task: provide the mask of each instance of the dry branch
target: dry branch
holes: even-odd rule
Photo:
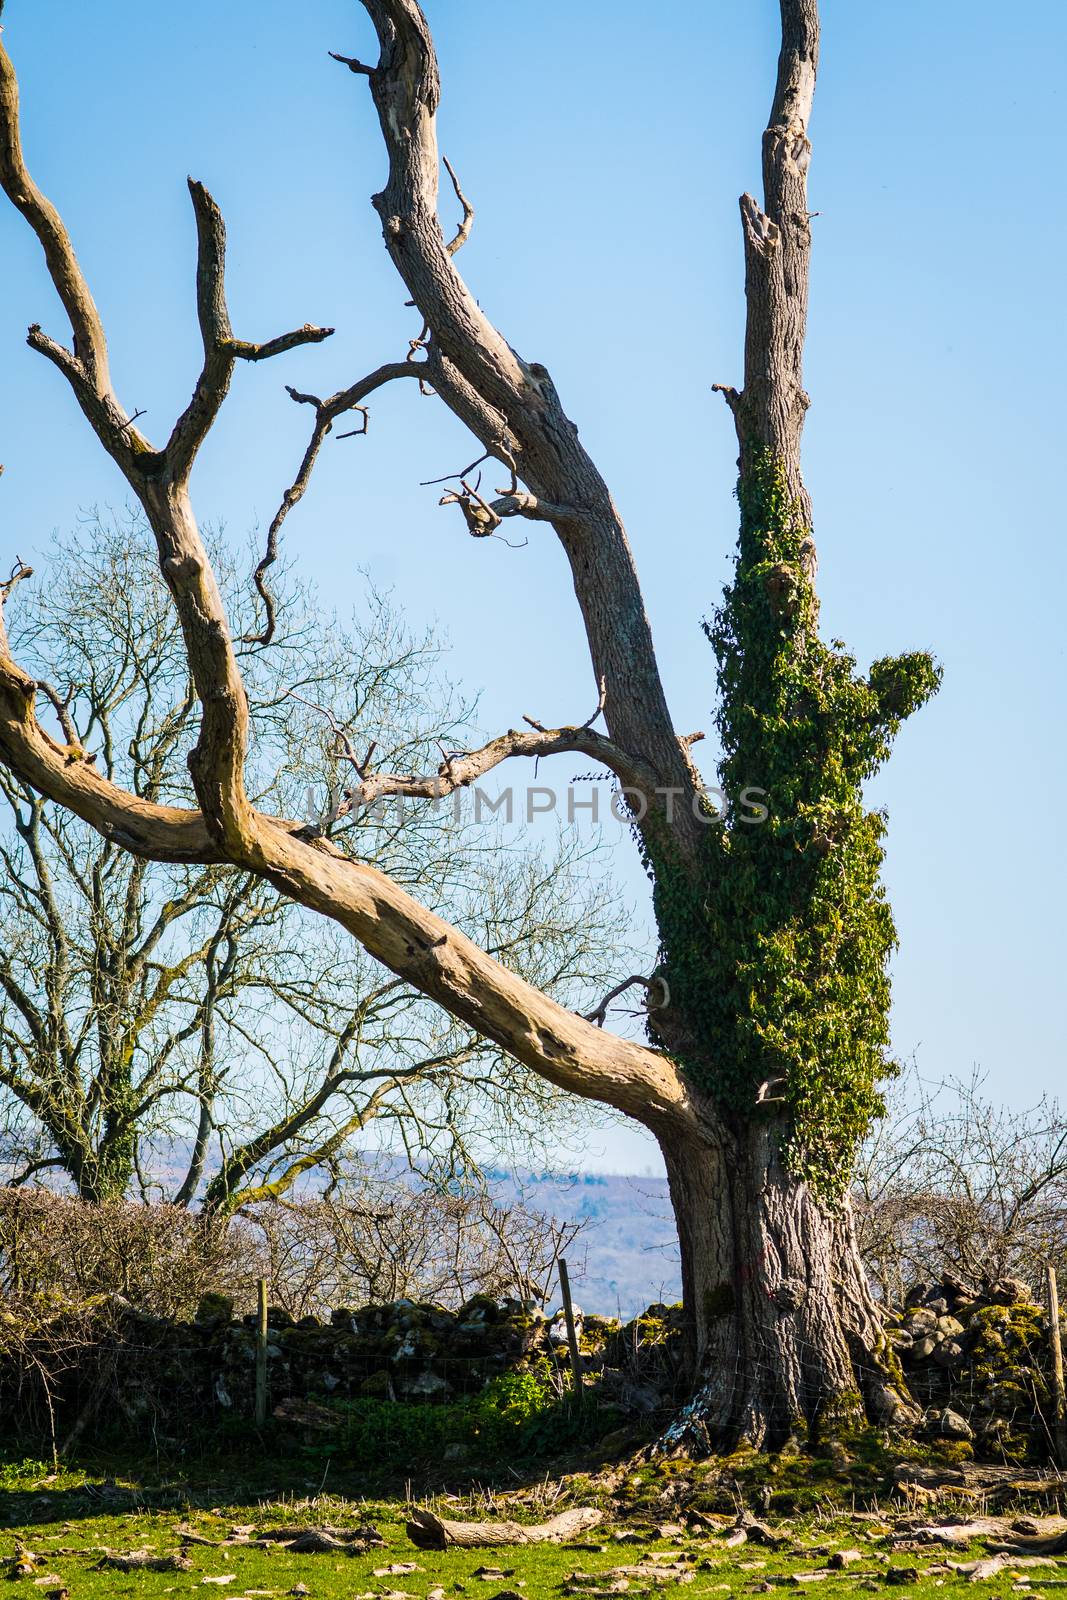
[[[203,365],[191,402],[176,424],[163,454],[170,474],[180,483],[186,479],[193,462],[224,401],[238,359],[257,362],[303,345],[320,342],[331,336],[334,330],[309,324],[259,345],[234,338],[225,293],[226,232],[220,208],[203,185],[192,179],[187,180],[196,220],[198,243],[196,283],[198,316],[203,346]]]
[[[351,410],[360,410],[364,426],[355,432],[366,433],[368,412],[358,402],[387,382],[398,377],[421,376],[421,365],[412,363],[393,363],[384,365],[356,383],[324,400],[286,385],[287,393],[294,402],[314,406],[315,418],[312,433],[294,480],[284,492],[279,506],[269,526],[264,554],[254,570],[253,581],[264,607],[265,623],[260,633],[243,635],[242,643],[265,646],[271,643],[276,630],[276,601],[266,581],[266,573],[277,560],[281,528],[290,512],[306,493],[321,447],[338,417]]]
[[[641,987],[645,990],[647,998],[645,1009],[649,1011],[666,1008],[670,1002],[670,992],[667,979],[658,973],[650,977],[634,974],[619,982],[608,992],[594,1009],[585,1014],[587,1020],[593,1022],[599,1027],[603,1027],[612,1002],[634,987]],[[654,1001],[652,997],[655,990],[659,991],[659,998]]]
[[[161,1573],[192,1570],[193,1562],[180,1552],[171,1552],[161,1555],[147,1547],[139,1550],[116,1554],[108,1552],[97,1561],[93,1570],[103,1571],[110,1570],[126,1573],[141,1572]]]
[[[337,752],[353,769],[359,782],[346,790],[343,813],[360,806],[369,806],[384,798],[439,799],[472,784],[506,760],[515,757],[540,758],[558,754],[582,754],[598,761],[619,778],[625,789],[641,795],[656,776],[638,759],[619,748],[610,738],[596,731],[587,723],[550,729],[529,719],[533,732],[512,729],[474,751],[446,753],[437,771],[431,774],[371,774],[368,770],[369,756],[359,757],[348,732],[327,707],[312,706],[330,721],[337,743]]]
[[[407,1533],[412,1542],[420,1549],[470,1548],[550,1542],[557,1543],[576,1536],[596,1526],[602,1521],[604,1513],[599,1509],[588,1507],[568,1510],[541,1524],[523,1525],[511,1521],[472,1523],[444,1519],[427,1510],[414,1509],[407,1523]]]
[[[455,255],[467,241],[470,235],[474,217],[474,209],[461,187],[457,174],[447,157],[443,157],[443,163],[447,171],[457,198],[462,208],[462,218],[453,237],[447,245],[449,255]]]

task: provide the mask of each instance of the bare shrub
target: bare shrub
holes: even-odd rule
[[[1047,1261],[1067,1266],[1067,1120],[1058,1102],[1045,1098],[1027,1110],[1012,1110],[987,1099],[982,1078],[977,1076],[933,1086],[911,1077],[863,1152],[854,1192],[860,1242],[869,1273],[886,1303],[901,1303],[909,1286],[952,1274],[969,1292],[1002,1277],[1018,1277],[1037,1290]]]
[[[198,1216],[176,1206],[150,1206],[121,1202],[94,1204],[36,1189],[0,1189],[0,1296],[22,1306],[45,1302],[75,1305],[101,1295],[118,1294],[139,1310],[164,1318],[191,1317],[202,1294],[212,1289],[239,1290],[244,1277],[239,1240],[222,1221]]]
[[[584,1224],[560,1222],[519,1205],[498,1206],[482,1188],[456,1191],[360,1172],[331,1197],[258,1203],[232,1218],[198,1215],[180,1207],[119,1202],[94,1204],[39,1189],[0,1190],[0,1299],[28,1314],[30,1308],[74,1308],[100,1296],[119,1295],[138,1311],[162,1319],[189,1319],[203,1294],[214,1290],[233,1297],[239,1312],[253,1308],[257,1278],[266,1278],[271,1301],[297,1316],[326,1314],[336,1306],[409,1299],[457,1306],[476,1292],[543,1302],[549,1294],[559,1256],[573,1245]]]
[[[457,1306],[477,1293],[543,1302],[548,1296],[558,1262],[582,1231],[583,1223],[563,1223],[519,1205],[500,1206],[482,1189],[452,1191],[366,1175],[334,1197],[246,1208],[237,1225],[259,1237],[247,1247],[268,1283],[272,1300],[296,1316],[325,1312],[332,1307],[407,1299]]]

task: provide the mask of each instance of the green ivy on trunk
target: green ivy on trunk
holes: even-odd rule
[[[700,1047],[685,1064],[690,1076],[731,1114],[746,1120],[768,1102],[784,1102],[790,1123],[789,1166],[827,1200],[839,1195],[847,1184],[855,1149],[882,1108],[878,1082],[896,1070],[888,1055],[889,958],[896,941],[893,919],[880,878],[884,816],[865,809],[861,785],[886,761],[897,728],[939,687],[940,670],[928,654],[917,652],[876,662],[865,678],[840,642],[820,639],[813,578],[814,546],[779,462],[768,450],[746,451],[738,492],[742,522],[735,576],[721,607],[705,627],[719,662],[720,707],[716,719],[724,750],[720,787],[732,798],[755,786],[769,814],[760,823],[734,809],[707,830],[706,872],[695,877],[668,859],[652,861],[656,907],[671,998]]]

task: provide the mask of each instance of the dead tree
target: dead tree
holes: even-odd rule
[[[387,967],[553,1084],[619,1109],[652,1130],[664,1153],[678,1223],[696,1392],[673,1437],[680,1443],[772,1442],[860,1406],[882,1419],[906,1417],[857,1252],[845,1186],[856,1143],[878,1110],[877,1080],[887,1061],[887,958],[895,935],[878,881],[880,820],[863,811],[860,783],[886,756],[895,728],[936,686],[936,669],[924,655],[877,662],[868,675],[818,635],[810,506],[799,467],[810,230],[807,194],[808,134],[818,59],[817,0],[781,0],[782,41],[771,115],[763,140],[763,199],[741,198],[748,315],[742,388],[722,387],[739,439],[741,533],[735,579],[708,630],[719,659],[724,792],[736,803],[720,816],[669,713],[633,559],[620,514],[543,365],[522,359],[484,313],[456,267],[465,229],[448,241],[438,215],[438,66],[427,24],[415,0],[362,0],[379,40],[376,63],[338,56],[373,96],[388,157],[388,181],[374,200],[389,254],[424,324],[411,352],[323,400],[292,391],[315,411],[311,443],[274,526],[258,577],[265,586],[282,516],[303,494],[329,428],[384,384],[408,379],[437,395],[469,429],[504,488],[483,492],[473,464],[446,495],[475,537],[494,533],[510,518],[551,524],[568,559],[599,695],[597,718],[567,727],[514,729],[421,775],[374,772],[352,752],[352,805],[389,794],[433,798],[468,784],[509,758],[581,753],[615,775],[653,884],[663,955],[648,989],[649,1045],[626,1040],[551,1001],[378,871],[250,802],[244,776],[250,717],[237,654],[189,499],[189,476],[239,361],[257,361],[328,336],[310,325],[258,344],[234,336],[225,297],[223,218],[203,185],[189,184],[200,238],[196,288],[204,359],[191,402],[164,442],[150,442],[112,389],[102,322],[59,215],[30,179],[19,147],[15,75],[5,56],[0,71],[0,182],[37,235],[75,337],[69,349],[34,326],[28,339],[67,379],[90,425],[145,510],[180,621],[202,717],[190,768],[198,810],[147,804],[113,786],[37,720],[38,687],[5,650],[0,658],[0,756],[22,778],[131,851],[161,860],[236,864],[341,925]],[[738,803],[747,784],[767,791],[758,827]]]

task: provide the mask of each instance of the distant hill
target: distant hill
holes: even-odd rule
[[[550,1214],[561,1220],[585,1220],[588,1224],[572,1254],[571,1273],[575,1298],[587,1312],[631,1317],[654,1301],[674,1302],[681,1298],[679,1259],[673,1217],[665,1178],[581,1173],[570,1174],[496,1171],[488,1174],[493,1191],[502,1199],[520,1199],[531,1209]]]

